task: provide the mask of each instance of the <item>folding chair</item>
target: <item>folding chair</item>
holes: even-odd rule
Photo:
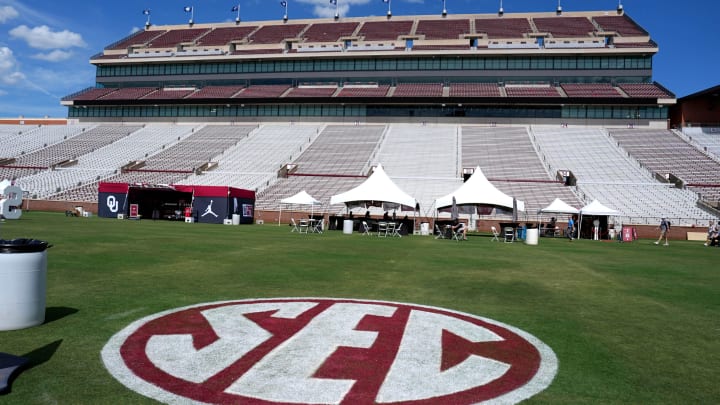
[[[452,239],[458,241],[465,240],[465,236],[464,231],[465,231],[465,227],[464,223],[460,223],[460,225],[457,229],[453,229],[452,234]]]
[[[499,238],[500,234],[495,226],[491,226],[491,230],[493,235],[493,239],[492,237],[491,241],[498,241],[499,243]]]
[[[435,231],[435,239],[444,239],[445,237],[442,231],[436,223],[434,227]]]
[[[320,219],[322,220],[316,221],[313,231],[314,232],[322,234],[323,233],[324,225],[324,219]]]
[[[400,234],[401,228],[402,230],[403,223],[400,223],[394,230],[392,236],[401,237],[403,236]]]
[[[294,232],[300,232],[298,225],[294,219],[295,218],[291,218],[291,224],[292,226],[291,233]]]
[[[301,219],[299,225],[299,233],[303,233],[307,234],[309,229],[309,223],[307,219]]]
[[[384,222],[378,222],[378,237],[387,237],[388,229],[388,223]]]
[[[514,228],[510,227],[505,227],[504,230],[504,242],[507,243],[511,243],[515,241],[515,232]]]
[[[361,234],[366,235],[370,235],[370,228],[367,223],[366,221],[362,221],[363,233]]]

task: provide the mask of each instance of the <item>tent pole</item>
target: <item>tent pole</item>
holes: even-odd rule
[[[578,226],[578,238],[576,239],[580,239],[581,231],[582,219],[583,215],[581,211],[579,217],[579,222],[577,226]]]
[[[542,212],[540,211],[538,211],[536,217],[537,217],[537,221],[538,237],[541,237],[542,232],[541,225]]]
[[[129,191],[130,189],[128,185],[128,190],[126,193],[125,200],[123,204],[122,210],[123,214],[127,214],[127,207],[129,203]]]
[[[414,215],[413,216],[413,234],[415,234],[416,230],[417,211],[414,207],[413,211]]]
[[[192,217],[194,221],[194,218],[193,211],[195,207],[194,205],[194,201],[195,195],[194,197],[195,192],[195,188],[193,186],[191,197],[191,217]]]

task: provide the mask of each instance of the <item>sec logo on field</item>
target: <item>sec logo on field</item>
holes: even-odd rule
[[[517,403],[549,387],[557,371],[557,358],[551,349],[532,335],[496,321],[446,309],[401,303],[345,299],[289,298],[206,303],[155,314],[136,321],[112,337],[102,351],[103,362],[112,375],[129,388],[141,394],[166,403],[289,404],[471,404],[484,402]]]

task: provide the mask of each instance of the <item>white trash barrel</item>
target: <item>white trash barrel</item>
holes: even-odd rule
[[[420,233],[422,236],[426,236],[429,235],[429,223],[425,222],[424,222],[420,224]]]
[[[343,223],[343,234],[352,234],[353,230],[353,221],[351,220],[344,220]]]
[[[241,216],[238,214],[233,214],[232,217],[232,225],[239,225],[240,223]]]
[[[532,228],[530,229],[526,229],[525,242],[525,244],[530,245],[536,245],[538,244],[539,234],[539,230],[536,228]]]
[[[13,240],[0,240],[0,331],[21,329],[39,325],[43,323],[45,319],[47,258],[46,250],[49,246],[47,242],[30,239],[17,239]]]

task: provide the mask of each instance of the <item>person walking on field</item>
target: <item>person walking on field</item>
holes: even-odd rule
[[[665,246],[669,246],[667,235],[669,231],[671,226],[670,221],[666,220],[666,218],[662,218],[659,227],[660,231],[660,235],[658,240],[653,244],[658,245],[663,238],[665,239],[664,247]]]
[[[720,223],[719,221],[717,225],[712,219],[709,223],[708,232],[706,240],[704,246],[712,246],[720,234]]]
[[[568,221],[566,233],[568,238],[569,238],[569,241],[572,241],[574,237],[575,227],[575,217],[574,215],[570,217]]]

